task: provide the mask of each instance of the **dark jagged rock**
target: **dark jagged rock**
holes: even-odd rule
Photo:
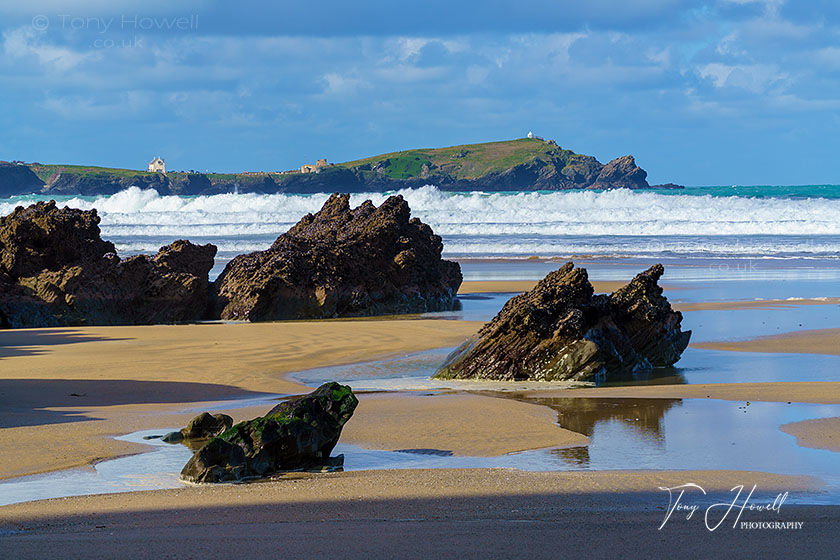
[[[645,371],[674,364],[688,344],[691,331],[680,331],[681,313],[672,309],[657,282],[665,270],[659,264],[638,275],[628,284],[610,295],[595,295],[585,270],[568,263],[541,280],[532,291],[517,296],[508,301],[500,312],[471,339],[453,352],[435,375],[439,378],[513,380],[564,380],[601,381],[632,376]]]
[[[13,278],[36,275],[45,270],[55,271],[72,264],[99,259],[105,254],[115,252],[114,244],[100,239],[99,218],[94,210],[88,212],[67,208],[58,209],[54,201],[37,203],[28,207],[17,207],[10,215],[0,218],[0,270]]]
[[[212,415],[206,412],[203,412],[191,420],[186,427],[176,432],[172,432],[163,436],[161,440],[170,443],[177,443],[185,440],[199,440],[212,438],[222,433],[228,429],[233,425],[233,421],[230,416],[223,414],[218,414]]]
[[[333,194],[318,213],[307,215],[286,233],[280,236],[268,250],[238,256],[229,263],[214,284],[217,293],[216,314],[222,318],[254,321],[372,315],[449,310],[459,307],[455,296],[463,278],[458,263],[441,260],[442,240],[417,218],[410,218],[410,208],[401,196],[390,196],[379,208],[367,201],[351,211],[348,194]]]
[[[645,189],[650,187],[646,180],[647,172],[636,165],[633,155],[628,155],[613,160],[606,164],[600,172],[595,181],[587,188],[594,189],[627,188],[630,189]]]
[[[37,203],[27,208],[19,207],[10,215],[0,219],[0,311],[10,327],[25,327],[167,323],[201,319],[206,315],[208,296],[208,274],[217,249],[212,245],[199,246],[180,240],[161,248],[155,257],[141,255],[120,260],[112,243],[100,239],[99,218],[95,210],[58,209],[54,201]]]
[[[263,477],[283,471],[306,469],[329,464],[329,456],[339,439],[342,428],[352,415],[358,402],[350,387],[331,382],[323,385],[310,394],[281,403],[264,416],[237,424],[209,442],[194,455],[181,471],[181,479],[190,482],[224,482],[256,477]]]

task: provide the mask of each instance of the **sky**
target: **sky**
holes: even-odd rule
[[[230,172],[291,169],[323,157],[335,163],[402,149],[444,146],[524,137],[529,131],[604,162],[631,153],[653,183],[672,182],[688,185],[840,184],[840,3],[835,0],[643,0],[633,1],[485,0],[480,2],[371,0],[363,3],[323,1],[101,0],[31,0],[24,2],[1,1],[0,10],[0,159],[142,168],[156,155],[165,157],[168,169]]]

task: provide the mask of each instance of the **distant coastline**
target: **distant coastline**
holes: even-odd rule
[[[298,170],[231,173],[203,173],[191,171],[160,172],[89,166],[14,162],[0,162],[0,198],[30,194],[49,195],[111,195],[131,187],[155,190],[163,195],[203,195],[233,192],[271,194],[277,193],[360,192],[379,192],[434,185],[445,191],[518,191],[627,188],[632,189],[663,188],[683,188],[677,184],[648,185],[646,171],[637,165],[632,155],[624,156],[603,164],[592,156],[582,155],[560,147],[554,141],[537,138],[524,138],[515,140],[395,152],[344,163],[328,164],[324,159],[313,165],[305,164]]]

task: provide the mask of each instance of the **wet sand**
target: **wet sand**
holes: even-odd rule
[[[775,382],[767,383],[695,384],[691,385],[655,385],[585,388],[541,391],[534,395],[543,398],[559,397],[652,398],[695,398],[702,399],[707,398],[734,401],[781,402],[790,402],[828,404],[840,404],[840,382]]]
[[[507,280],[503,281],[464,281],[459,290],[458,294],[489,293],[519,293],[531,290],[536,285],[537,281],[526,281]],[[613,281],[596,281],[592,283],[596,293],[610,293],[625,285],[627,282]]]
[[[228,556],[234,549],[238,556],[283,552],[284,556],[310,557],[314,555],[347,558],[396,557],[501,557],[556,558],[559,552],[597,557],[630,556],[661,557],[689,549],[694,558],[705,553],[724,558],[744,555],[772,557],[798,549],[811,558],[827,557],[836,552],[836,524],[840,516],[840,508],[784,505],[779,512],[745,512],[739,521],[804,522],[802,529],[786,531],[732,529],[733,514],[713,534],[705,527],[703,513],[711,502],[689,493],[684,502],[702,506],[690,520],[684,512],[676,512],[660,531],[669,498],[658,487],[673,487],[692,482],[730,502],[732,486],[757,484],[767,503],[777,491],[794,494],[814,488],[814,481],[805,478],[727,471],[634,472],[557,472],[539,473],[502,469],[434,470],[371,471],[293,476],[273,482],[93,496],[17,504],[0,508],[0,552],[4,557],[31,558],[53,556],[59,549],[63,558],[135,557],[140,558]]]
[[[840,452],[840,417],[834,417],[809,420],[783,425],[780,429],[785,432],[796,437],[798,445],[805,447]]]
[[[406,320],[398,321],[342,321],[125,327],[100,327],[14,330],[0,333],[0,441],[15,453],[0,453],[0,479],[85,465],[117,455],[147,451],[148,447],[112,440],[113,436],[144,429],[182,426],[192,414],[173,414],[183,409],[200,407],[200,403],[243,397],[307,392],[311,389],[285,379],[284,374],[316,366],[351,363],[457,344],[477,330],[480,324],[458,321]]]
[[[590,442],[586,436],[557,426],[555,412],[548,408],[519,402],[476,395],[452,394],[422,396],[376,394],[360,396],[360,404],[352,419],[344,428],[341,441],[372,449],[396,450],[401,449],[429,449],[450,451],[455,455],[484,456],[497,456],[518,451],[548,447],[566,447],[586,445]]]
[[[679,311],[737,310],[759,309],[762,310],[777,310],[788,309],[800,306],[823,305],[840,305],[840,298],[829,298],[824,298],[773,299],[761,300],[753,300],[731,301],[684,303],[676,303],[672,306]]]
[[[707,349],[740,352],[787,353],[821,354],[830,355],[840,355],[840,328],[801,331],[751,339],[743,341],[706,342],[692,344],[693,347]]]

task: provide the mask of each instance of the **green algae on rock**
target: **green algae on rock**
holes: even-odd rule
[[[233,424],[233,419],[229,416],[225,414],[218,414],[212,415],[207,412],[203,412],[192,419],[184,429],[164,435],[161,439],[167,443],[179,443],[188,440],[205,440],[216,436],[230,428]],[[196,443],[199,447],[203,443],[199,441]]]
[[[577,268],[571,262],[550,273],[530,291],[510,299],[495,318],[449,356],[434,377],[443,379],[535,380],[550,381],[569,380],[602,382],[608,380],[628,378],[656,367],[670,366],[677,361],[688,344],[691,332],[680,330],[682,315],[672,309],[657,282],[665,270],[660,263],[638,275],[628,284],[610,295],[595,295],[585,269]]]
[[[211,440],[196,452],[181,472],[181,479],[188,482],[232,482],[248,478],[260,478],[283,471],[306,469],[327,465],[332,451],[337,443],[344,425],[351,417],[359,402],[349,387],[330,381],[309,394],[282,402],[269,411],[265,416],[238,423]]]

